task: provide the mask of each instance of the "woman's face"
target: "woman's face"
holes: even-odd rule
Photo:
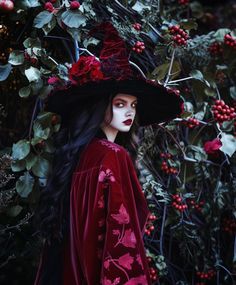
[[[128,132],[130,129],[134,121],[136,113],[137,97],[127,94],[119,93],[113,98],[112,103],[112,108],[108,108],[106,112],[105,119],[104,121],[105,125],[109,125],[109,128],[119,131],[124,132]],[[112,113],[111,115],[111,111],[112,109]]]

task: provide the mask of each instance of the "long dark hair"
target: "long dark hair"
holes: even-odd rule
[[[75,107],[76,112],[70,119],[63,123],[61,129],[54,138],[54,142],[56,149],[54,156],[52,171],[49,177],[46,187],[42,190],[39,205],[36,211],[36,218],[35,220],[41,236],[46,240],[46,243],[50,244],[56,241],[60,243],[64,238],[68,230],[69,220],[69,198],[72,175],[78,163],[81,152],[86,144],[87,145],[95,136],[105,136],[101,131],[100,126],[104,119],[106,109],[110,105],[112,109],[112,105],[111,102],[115,95],[116,94],[104,94],[98,99],[92,99],[87,102]],[[134,129],[137,127],[136,123],[128,133],[118,133],[118,135],[115,142],[125,147],[130,153],[132,158],[135,159],[136,139]]]

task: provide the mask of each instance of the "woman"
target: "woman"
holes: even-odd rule
[[[41,217],[40,230],[45,239],[45,245],[35,285],[51,284],[76,285],[86,284],[90,285],[133,284],[151,284],[142,236],[149,211],[131,159],[127,151],[117,143],[123,142],[129,151],[132,147],[132,134],[131,129],[137,113],[139,125],[143,126],[171,119],[178,115],[181,111],[182,100],[161,86],[134,75],[130,65],[124,43],[111,24],[107,23],[102,25],[105,36],[99,62],[93,57],[81,57],[77,63],[73,65],[70,71],[70,77],[73,85],[66,89],[54,92],[49,98],[48,109],[61,115],[64,125],[58,138],[58,146],[55,156],[54,167],[49,181],[42,195],[39,216]]]

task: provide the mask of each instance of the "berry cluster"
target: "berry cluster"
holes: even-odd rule
[[[55,8],[54,7],[52,3],[51,4],[52,1],[48,2],[47,1],[44,5],[44,9],[50,12],[53,12]]]
[[[138,53],[142,53],[145,48],[145,46],[143,42],[139,41],[137,41],[133,47],[132,50]]]
[[[182,125],[183,123],[186,127],[190,128],[193,128],[197,126],[199,126],[200,122],[195,118],[190,118],[184,121],[182,121]]]
[[[183,199],[181,198],[179,194],[175,194],[172,196],[173,200],[172,205],[173,207],[181,212],[188,208],[187,204],[183,203]]]
[[[149,270],[150,278],[153,282],[154,281],[158,280],[158,272],[156,268],[152,265],[153,263],[153,261],[151,257],[149,256],[148,255],[147,259],[149,266]]]
[[[169,160],[170,158],[171,160],[172,156],[170,153],[160,153],[160,157],[164,160],[161,163],[161,170],[167,174],[172,174],[176,175],[178,173],[178,169],[170,165]]]
[[[80,5],[81,4],[77,1],[72,1],[70,4],[70,9],[73,10],[79,9]]]
[[[170,26],[169,29],[170,34],[172,35],[172,39],[175,43],[177,45],[181,46],[181,45],[185,46],[187,44],[187,40],[189,37],[187,33],[177,25],[173,25],[175,26]]]
[[[210,280],[215,276],[216,272],[212,269],[211,269],[207,271],[197,271],[196,274],[197,275],[199,279],[204,280]]]
[[[221,123],[224,121],[229,121],[235,118],[235,110],[233,107],[229,107],[223,100],[216,100],[214,105],[212,107],[212,111],[214,115],[214,119],[218,122]]]
[[[204,201],[199,201],[201,202],[197,203],[192,199],[188,200],[188,202],[192,208],[197,210],[200,211],[201,211],[204,204],[205,204]]]
[[[223,53],[223,49],[221,44],[217,42],[215,42],[211,44],[208,49],[209,51],[212,56],[218,56],[222,54]]]
[[[228,46],[233,48],[236,49],[236,39],[233,38],[230,34],[226,34],[224,37],[224,43]]]
[[[178,4],[183,5],[187,5],[189,2],[189,0],[178,0]]]
[[[30,64],[35,65],[38,63],[38,59],[36,57],[32,57],[26,52],[24,52],[24,59],[30,63]]]
[[[145,235],[146,233],[149,237],[151,234],[151,232],[153,232],[155,228],[153,224],[153,223],[157,218],[156,216],[151,214],[148,219],[148,220],[145,230]]]
[[[7,12],[12,11],[14,8],[14,1],[10,0],[4,0],[0,1],[0,9]]]
[[[135,23],[132,25],[135,30],[140,31],[141,29],[141,24],[137,23]]]
[[[224,231],[229,233],[231,234],[235,234],[236,232],[236,223],[235,219],[224,219],[223,222],[223,229]]]

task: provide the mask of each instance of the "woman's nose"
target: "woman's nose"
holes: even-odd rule
[[[134,114],[134,110],[130,109],[126,111],[126,116],[133,116]]]

